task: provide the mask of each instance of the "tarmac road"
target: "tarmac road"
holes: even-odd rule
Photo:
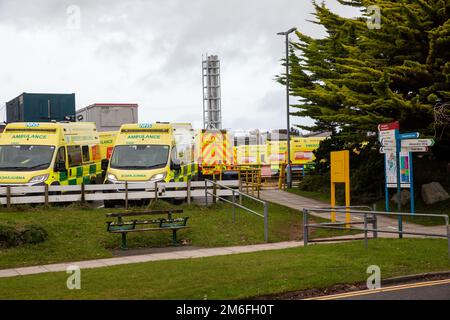
[[[379,289],[358,291],[314,298],[311,300],[450,300],[450,279],[444,279],[446,280],[441,280],[422,282],[386,287]]]

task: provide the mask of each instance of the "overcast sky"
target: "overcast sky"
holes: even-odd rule
[[[0,38],[2,45],[0,52],[0,119],[4,119],[4,103],[25,92],[76,93],[77,109],[97,102],[139,103],[139,122],[170,121],[192,122],[195,128],[202,127],[202,103],[201,62],[203,53],[218,54],[222,65],[222,106],[224,127],[234,129],[269,128],[281,128],[285,126],[285,89],[272,79],[283,70],[279,61],[284,55],[284,41],[275,33],[295,27],[312,36],[325,36],[322,28],[310,22],[313,8],[310,0],[130,0],[126,1],[110,0],[39,0],[35,1],[15,0],[0,0]],[[352,17],[358,15],[356,10],[340,6],[333,0],[327,0],[326,4],[342,15]],[[300,123],[308,120],[293,117],[292,123]],[[80,25],[77,24],[77,7],[80,11]]]

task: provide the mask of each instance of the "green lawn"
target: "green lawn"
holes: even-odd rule
[[[69,275],[64,272],[43,274],[0,279],[0,299],[237,299],[311,288],[322,288],[336,284],[366,281],[368,275],[366,271],[369,265],[377,265],[381,268],[382,278],[426,272],[450,270],[450,261],[448,257],[446,241],[429,239],[408,239],[398,240],[378,239],[369,241],[369,250],[365,250],[362,242],[319,245],[281,250],[204,258],[153,262],[81,270],[81,290],[68,290],[65,285]]]
[[[16,207],[7,212],[4,208],[0,213],[0,224],[10,223],[18,225],[37,224],[45,228],[49,234],[49,239],[43,243],[32,245],[27,245],[6,249],[0,249],[0,269],[72,261],[113,257],[112,249],[118,249],[120,242],[120,234],[109,234],[106,230],[106,213],[120,210],[83,208],[79,206],[55,207],[46,209],[42,207]],[[263,219],[239,209],[236,210],[236,223],[232,224],[232,211],[230,205],[221,203],[213,206],[206,207],[197,205],[183,205],[184,212],[183,216],[189,216],[188,229],[178,232],[178,240],[188,245],[203,247],[212,247],[255,244],[264,242]],[[274,204],[269,204],[269,242],[276,242],[302,239],[302,216],[298,211]],[[129,234],[128,239],[129,248],[165,247],[171,245],[171,231],[167,232],[150,232]],[[322,230],[314,231],[313,236],[320,237],[346,234],[349,232]],[[153,208],[167,208],[173,206],[163,201],[159,201]],[[262,206],[253,203],[247,203],[252,209],[260,211]]]

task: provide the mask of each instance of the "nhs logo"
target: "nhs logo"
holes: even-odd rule
[[[28,127],[37,127],[40,125],[37,123],[26,123],[25,126]]]
[[[139,128],[150,128],[153,126],[151,124],[145,123],[141,123],[143,124],[139,124]]]

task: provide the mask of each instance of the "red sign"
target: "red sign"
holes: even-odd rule
[[[380,124],[378,127],[378,130],[381,131],[395,130],[399,130],[399,123],[397,120],[396,122],[384,124]]]

